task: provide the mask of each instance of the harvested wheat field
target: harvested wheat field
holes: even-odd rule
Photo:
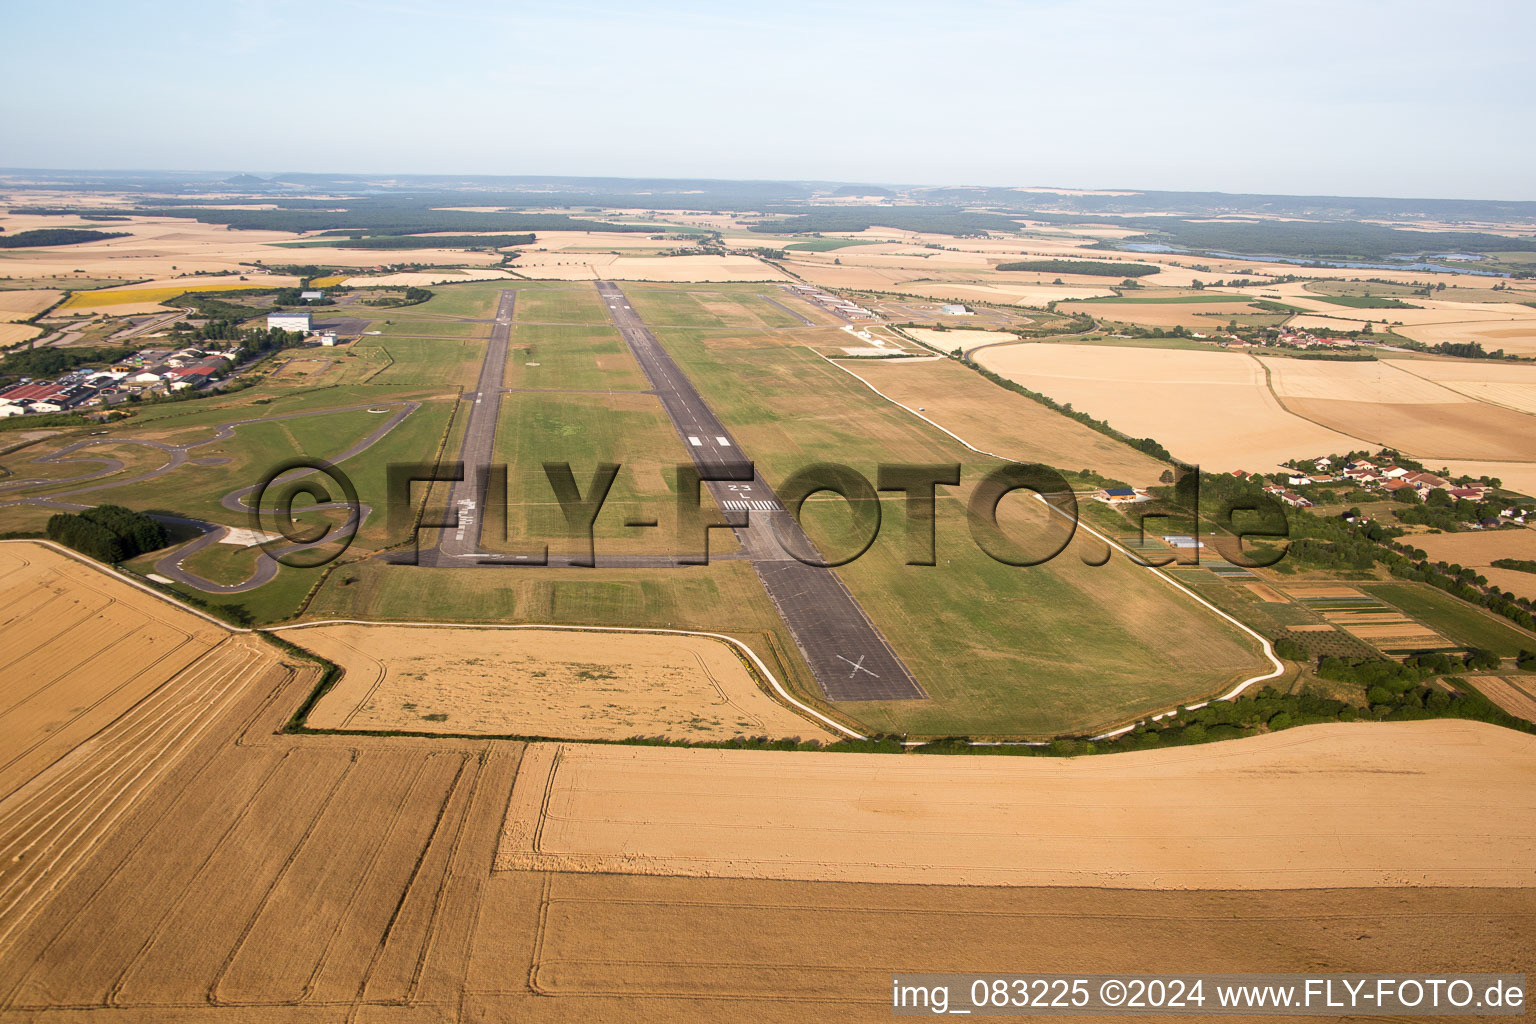
[[[1506,677],[1488,676],[1479,676],[1469,681],[1482,693],[1506,712],[1536,724],[1536,680],[1529,676]]]
[[[614,280],[680,282],[776,281],[788,280],[785,275],[770,265],[752,257],[729,255],[698,255],[663,257],[636,257],[616,256],[609,253],[576,253],[552,251],[547,253],[528,252],[512,266],[518,275],[535,280]]]
[[[1070,472],[1087,468],[1114,479],[1141,485],[1156,483],[1167,465],[1023,396],[1004,389],[949,359],[919,361],[877,360],[837,363],[879,393],[913,410],[976,448],[1018,461],[1044,463]],[[946,332],[950,338],[961,332]]]
[[[1524,939],[1536,902],[1536,890],[1316,890],[1212,892],[905,886],[510,872],[492,876],[462,1006],[465,1020],[583,1021],[890,1021],[892,974],[915,970],[977,971],[979,964],[1026,964],[1037,971],[1132,970],[1141,973],[1274,970],[1297,971],[1441,970],[1453,963],[1474,963],[1484,970],[1526,970],[1529,957]],[[518,930],[528,920],[538,921],[533,943]],[[1277,1018],[1234,1016],[1224,1020],[1249,1023]]]
[[[27,290],[0,290],[0,322],[23,320],[31,317],[47,309],[62,298],[62,292],[45,289],[29,289]]]
[[[1536,416],[1478,402],[1458,401],[1439,404],[1405,404],[1345,401],[1325,399],[1285,399],[1285,408],[1322,426],[1373,444],[1392,447],[1418,458],[1440,460],[1463,459],[1520,460],[1536,457]]]
[[[100,569],[38,542],[0,544],[0,753],[0,945],[165,772],[230,701],[277,670],[277,658],[269,646],[185,611]]]
[[[1411,544],[1427,552],[1431,560],[1442,560],[1467,566],[1488,566],[1494,559],[1507,558],[1536,560],[1536,529],[1524,528],[1520,529],[1482,530],[1456,533],[1416,534],[1411,537]]]
[[[1240,353],[1060,344],[1027,344],[983,350],[976,359],[984,367],[1105,421],[1132,437],[1152,437],[1178,457],[1212,471],[1244,469],[1264,471],[1283,461],[1305,455],[1350,450],[1359,446],[1358,439],[1310,422],[1285,410],[1267,387],[1261,363]]]
[[[25,342],[42,334],[42,329],[30,324],[6,322],[8,323],[0,323],[0,348],[12,346]]]
[[[347,278],[342,284],[346,287],[400,287],[421,286],[478,281],[511,279],[515,276],[501,269],[489,268],[468,270],[470,269],[448,268],[438,271],[403,272],[373,276],[360,276]]]
[[[1496,568],[1490,563],[1499,559],[1536,560],[1536,529],[1527,528],[1432,534],[1415,534],[1409,540],[1412,545],[1424,549],[1432,561],[1443,561],[1473,568],[1488,579],[1489,583],[1518,596],[1536,599],[1536,574],[1514,569]]]
[[[423,626],[343,624],[284,631],[287,638],[341,666],[345,674],[312,710],[305,724],[314,729],[387,730],[483,735],[561,736],[576,739],[619,739],[656,736],[685,740],[722,740],[740,736],[836,738],[827,730],[771,698],[758,684],[736,648],[708,636],[592,630],[488,629]]]
[[[1536,413],[1536,365],[1480,360],[1446,359],[1442,360],[1413,359],[1394,361],[1391,365],[1402,372],[1435,382],[1447,389],[1473,399],[1529,413]]]
[[[1089,315],[1096,319],[1153,328],[1171,328],[1181,326],[1198,331],[1210,331],[1224,327],[1232,317],[1257,312],[1248,303],[1236,301],[1204,301],[1194,298],[1187,302],[1155,302],[1065,303],[1058,307],[1061,312],[1076,315]]]
[[[1072,759],[899,756],[537,744],[526,750],[497,860],[497,868],[903,883],[1182,889],[1318,888],[1340,886],[1515,886],[1536,884],[1536,837],[1527,824],[1536,813],[1536,737],[1476,722],[1316,725],[1218,745]],[[1410,790],[1425,813],[1404,816],[1399,799]]]

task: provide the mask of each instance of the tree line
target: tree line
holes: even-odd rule
[[[1161,268],[1152,265],[1110,261],[1050,259],[1002,262],[995,268],[1000,271],[1029,271],[1045,273],[1063,273],[1109,277],[1136,278],[1159,273]]]
[[[108,232],[75,228],[46,228],[24,231],[13,234],[0,234],[0,248],[18,248],[68,245],[128,236],[128,232]]]

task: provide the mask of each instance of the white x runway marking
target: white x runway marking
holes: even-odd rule
[[[873,671],[863,667],[862,663],[865,659],[866,655],[861,655],[857,662],[855,662],[839,654],[838,658],[853,666],[853,670],[848,677],[852,678],[860,671],[867,673],[876,678],[880,677],[875,673]]]

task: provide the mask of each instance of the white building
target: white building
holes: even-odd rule
[[[945,304],[940,307],[941,313],[948,315],[972,315],[965,305],[958,304]]]
[[[27,411],[27,407],[9,402],[0,402],[0,418],[24,415]]]
[[[328,331],[321,335],[319,343],[324,347],[335,347],[338,343],[338,339],[336,333],[332,331]]]
[[[324,298],[324,292],[321,290],[306,290],[301,292],[300,298],[305,301],[320,300]]]
[[[304,312],[283,311],[270,313],[267,318],[267,329],[278,329],[307,334],[311,332],[311,314]]]

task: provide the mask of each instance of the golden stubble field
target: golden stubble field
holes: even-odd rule
[[[1359,448],[1360,440],[1297,417],[1286,410],[1267,387],[1261,363],[1240,353],[1060,344],[1024,344],[987,349],[975,357],[982,366],[1100,419],[1133,437],[1152,437],[1178,457],[1211,470],[1265,470],[1290,458]]]
[[[998,452],[1020,461],[1044,463],[1067,471],[1089,468],[1107,477],[1143,486],[1156,483],[1168,466],[1067,417],[1061,416],[1032,400],[1003,389],[950,359],[841,361],[837,364],[883,395],[926,418],[983,451]],[[946,339],[969,338],[982,332],[930,332]]]
[[[771,1021],[886,1019],[892,971],[965,970],[996,961],[1041,970],[1374,970],[1523,969],[1536,898],[1522,837],[1505,835],[1530,816],[1529,738],[1467,723],[1315,727],[1252,741],[1168,751],[1162,761],[1112,757],[1068,761],[732,752],[717,763],[688,749],[617,778],[602,754],[644,756],[650,748],[561,746],[596,757],[578,788],[559,772],[550,796],[578,813],[569,823],[541,813],[550,842],[594,835],[606,857],[623,831],[631,871],[650,854],[718,859],[735,849],[746,855],[721,873],[760,874],[789,848],[861,872],[906,868],[936,844],[921,826],[959,827],[955,852],[940,851],[920,885],[589,872],[592,850],[578,851],[576,870],[497,870],[497,854],[516,790],[551,782],[547,761],[521,772],[524,743],[460,738],[290,734],[282,728],[320,682],[315,665],[194,616],[87,565],[33,543],[3,544],[8,588],[32,587],[54,610],[16,625],[34,639],[108,615],[113,625],[70,634],[69,656],[108,651],[93,679],[123,684],[143,661],[110,655],[141,635],[120,628],[130,610],[158,637],[175,625],[212,643],[201,688],[179,688],[185,669],[23,785],[2,806],[8,850],[0,883],[37,882],[0,928],[0,1019],[48,1023],[111,1017],[136,1024],[186,1022],[718,1020],[729,1015]],[[1191,886],[1217,860],[1254,883],[1291,849],[1290,883],[1368,876],[1386,848],[1395,847],[1394,865],[1354,889],[1127,888],[1108,875],[1129,857],[1119,846],[1147,852],[1131,869],[1181,874]],[[1105,876],[1092,886],[936,884],[975,852],[1000,846],[1040,853],[1040,870]],[[1071,785],[1100,796],[1085,849],[1075,819],[1096,809],[1042,800]],[[1427,888],[1410,874],[1438,852],[1427,873],[1468,883],[1460,888]],[[1518,858],[1528,876],[1518,887],[1484,889]],[[982,856],[980,870],[1018,873],[1019,862]],[[54,604],[109,601],[72,619]],[[1470,826],[1464,818],[1502,798],[1501,812]],[[25,573],[50,574],[64,593],[52,596]],[[961,785],[947,811],[934,795],[957,779]],[[1318,836],[1348,808],[1354,812],[1325,843]],[[608,821],[594,832],[593,800],[608,808]],[[131,785],[123,781],[144,762],[157,767]]]
[[[1225,890],[1357,886],[1515,886],[1536,884],[1536,841],[1524,823],[1536,810],[1536,738],[1479,723],[1435,722],[1383,729],[1374,723],[1334,725],[1281,732],[1197,752],[1184,748],[1067,760],[1020,757],[908,757],[536,744],[526,750],[497,867],[859,882]],[[1403,813],[1394,796],[1405,786],[1442,809],[1432,824]]]
[[[145,795],[243,688],[271,678],[278,662],[271,649],[109,577],[73,557],[37,543],[0,543],[0,782],[0,951],[10,935]]]
[[[389,730],[484,735],[559,736],[575,739],[618,739],[661,736],[676,740],[725,740],[740,736],[833,740],[834,734],[771,698],[734,647],[707,636],[594,630],[498,629],[342,624],[285,631],[284,637],[342,666],[345,674],[309,714],[305,724],[316,729]]]
[[[1458,472],[1454,462],[1494,460],[1492,473],[1536,459],[1536,416],[1480,398],[1469,384],[1483,368],[1491,389],[1517,401],[1524,395],[1525,379],[1511,380],[1506,363],[1479,362],[1448,372],[1440,360],[1314,361],[1214,351],[1050,344],[1024,344],[986,349],[976,357],[983,366],[1103,420],[1133,436],[1151,436],[1177,456],[1215,470],[1264,470],[1289,459],[1385,445]]]

